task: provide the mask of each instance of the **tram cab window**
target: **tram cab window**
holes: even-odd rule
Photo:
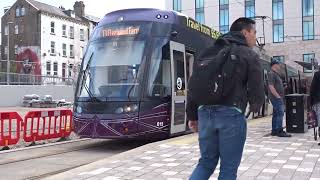
[[[138,95],[139,78],[142,76],[139,70],[144,59],[144,55],[145,41],[140,41],[137,40],[133,41],[105,41],[93,43],[91,44],[87,53],[88,54],[85,58],[84,69],[91,58],[92,59],[86,74],[90,77],[84,78],[85,82],[81,84],[87,85],[87,88],[82,88],[82,91],[80,93],[80,97],[87,97],[89,96],[86,89],[89,89],[91,94],[96,97],[117,97],[122,98],[133,97],[137,97]]]
[[[169,45],[165,44],[163,40],[158,40],[153,44],[156,46],[153,51],[151,58],[150,66],[149,70],[148,89],[148,96],[151,97],[164,97],[171,96],[171,73],[170,54]]]

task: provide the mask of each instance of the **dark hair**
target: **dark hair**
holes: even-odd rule
[[[256,23],[255,21],[249,18],[241,17],[234,21],[230,28],[230,31],[242,31],[244,29],[249,30],[253,28],[253,25],[257,24]]]

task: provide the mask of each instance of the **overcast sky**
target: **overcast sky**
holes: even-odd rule
[[[85,10],[86,14],[88,14],[96,16],[101,18],[102,17],[108,12],[120,9],[133,8],[139,8],[137,7],[145,8],[149,7],[163,9],[165,8],[165,0],[81,0],[84,2],[85,6]],[[73,5],[76,0],[37,0],[37,1],[52,5],[58,7],[61,5],[67,9],[73,9]],[[4,7],[13,5],[16,1],[17,0],[0,0],[0,16],[4,15],[3,14],[3,9]]]

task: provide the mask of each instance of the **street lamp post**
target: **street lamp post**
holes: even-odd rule
[[[13,24],[13,22],[7,22],[8,28],[8,41],[7,45],[8,49],[7,54],[7,85],[11,84],[10,83],[10,45],[9,47],[10,43],[9,45],[10,39],[10,24]]]

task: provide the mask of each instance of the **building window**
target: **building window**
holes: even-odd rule
[[[59,63],[55,62],[53,64],[53,75],[57,76],[58,74],[58,64]]]
[[[245,0],[245,17],[250,18],[256,17],[255,16],[255,0]]]
[[[173,10],[178,12],[182,12],[182,4],[181,0],[173,0]]]
[[[74,45],[70,45],[70,57],[73,58],[74,56]]]
[[[67,55],[67,48],[66,44],[62,44],[63,57],[66,57]]]
[[[196,21],[197,21],[202,24],[206,23],[205,22],[204,7],[204,0],[195,0],[195,17]]]
[[[15,34],[19,34],[19,26],[17,25],[15,25]]]
[[[74,39],[74,27],[70,26],[69,38],[70,37],[72,39]]]
[[[5,46],[4,51],[4,52],[7,56],[8,52],[8,46]]]
[[[14,52],[16,56],[18,53],[18,45],[15,45],[14,48]]]
[[[68,75],[68,77],[71,77],[72,76],[73,64],[69,64]]]
[[[65,79],[64,79],[66,76],[66,63],[62,63],[62,73],[63,81],[65,81]]]
[[[284,22],[283,17],[284,19],[283,10],[283,0],[273,0],[273,20],[273,42],[277,43],[278,42],[283,42],[284,40]]]
[[[49,61],[46,62],[46,67],[47,75],[51,75],[51,62]]]
[[[66,33],[67,29],[66,31],[66,25],[62,25],[62,35],[63,37],[67,37],[67,31]]]
[[[22,25],[24,24],[20,25],[20,32],[21,34],[24,33],[24,25]]]
[[[303,18],[302,16],[303,36],[303,40],[313,40],[314,38],[314,0],[302,0],[302,10]]]
[[[55,42],[51,41],[51,55],[55,55]]]
[[[286,63],[285,62],[284,56],[273,56],[273,59],[275,59],[282,63]]]
[[[19,17],[20,15],[20,7],[16,7],[16,11],[15,9],[16,13],[16,17]]]
[[[222,34],[227,33],[229,30],[229,0],[219,0],[219,30]]]
[[[21,10],[21,16],[25,16],[25,9],[22,5]]]
[[[5,26],[5,30],[4,34],[7,35],[8,35],[9,31],[9,26],[7,25]]]
[[[81,46],[80,49],[80,58],[82,61],[84,54],[84,47]]]
[[[55,23],[53,22],[51,22],[51,34],[55,34]]]
[[[85,35],[84,30],[85,29],[80,29],[80,40],[83,41],[85,40],[84,35]]]
[[[308,63],[312,63],[313,60],[314,62],[315,54],[313,53],[309,53],[311,54],[303,54],[303,61]],[[303,69],[304,73],[310,73],[313,71],[305,68]]]

